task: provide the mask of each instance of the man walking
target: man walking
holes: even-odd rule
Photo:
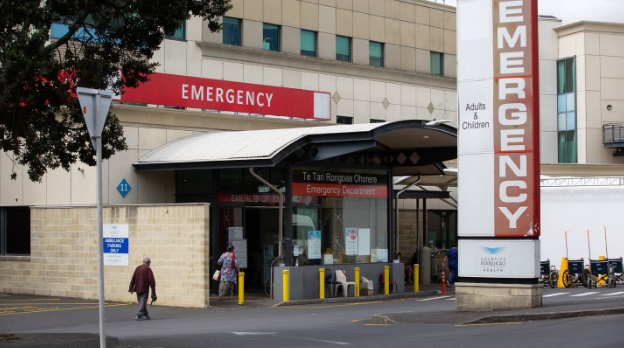
[[[458,275],[458,252],[457,243],[452,244],[452,248],[447,251],[442,265],[447,264],[450,271],[450,275],[446,283],[447,286],[454,286],[454,284]]]
[[[132,293],[137,292],[137,299],[139,303],[139,310],[134,320],[150,320],[146,306],[149,293],[150,286],[152,290],[152,299],[156,301],[155,279],[152,271],[150,267],[151,260],[148,256],[143,259],[143,264],[136,267],[129,286],[129,292]]]

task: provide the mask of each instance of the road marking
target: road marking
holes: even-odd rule
[[[64,311],[74,310],[98,308],[97,304],[94,306],[86,306],[82,307],[64,308],[55,307],[49,308],[44,308],[38,309],[37,307],[33,307],[33,309],[29,311],[17,312],[10,312],[4,313],[0,312],[0,316],[14,315],[23,314],[28,314],[45,312]],[[109,307],[126,306],[133,304],[131,303],[121,303],[119,304],[106,304],[105,307]]]
[[[419,302],[429,301],[441,299],[445,299],[451,297],[449,296],[442,296],[438,297],[435,297],[423,299],[417,300]]]
[[[448,301],[454,301],[457,299],[453,297],[451,298],[445,299]]]
[[[504,322],[502,323],[489,323],[471,324],[458,324],[453,326],[481,326],[500,325],[517,325],[524,324],[521,322]]]
[[[579,297],[591,295],[600,293],[598,292],[586,292],[584,293],[572,295],[569,296],[573,297]]]
[[[541,296],[543,297],[551,297],[565,295],[570,293],[567,292],[562,292],[558,293],[554,293]]]
[[[35,298],[31,299],[17,300],[9,298],[10,299],[0,299],[0,303],[31,303],[34,301],[59,301],[62,299],[58,298]]]
[[[300,340],[314,342],[315,342],[338,345],[350,345],[350,343],[346,342],[335,341],[329,340],[314,339],[310,338],[301,337],[289,336],[277,335],[277,337],[284,338],[288,338],[296,340]]]
[[[288,336],[280,335],[276,332],[230,332],[233,334],[240,336],[269,335],[281,338],[287,338],[297,340],[316,342],[329,344],[340,345],[350,345],[350,343],[337,341],[327,340],[316,339],[301,337]]]
[[[620,291],[622,292],[617,292],[605,294],[602,295],[604,296],[613,296],[620,295],[624,294],[624,291]]]

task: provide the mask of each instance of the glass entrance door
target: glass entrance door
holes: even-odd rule
[[[251,290],[263,288],[264,280],[270,277],[270,267],[271,263],[278,253],[279,209],[272,207],[245,207],[244,224],[245,238],[247,239],[248,263],[248,267],[245,274],[245,284]]]

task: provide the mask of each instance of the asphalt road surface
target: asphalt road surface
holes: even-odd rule
[[[624,315],[601,315],[553,320],[511,320],[487,324],[472,324],[475,320],[487,315],[503,315],[509,313],[459,313],[455,311],[454,296],[450,295],[376,301],[277,307],[267,307],[259,305],[236,306],[234,302],[225,301],[207,309],[191,309],[156,306],[150,307],[151,321],[133,321],[136,303],[108,303],[106,309],[106,335],[118,338],[119,347],[294,347],[298,348],[347,346],[360,347],[416,346],[421,347],[486,347],[503,345],[507,348],[547,346],[588,347],[624,347]],[[25,298],[21,302],[12,297],[0,297],[0,333],[22,335],[97,335],[99,331],[97,302],[72,299],[36,297]],[[514,312],[520,314],[584,311],[624,307],[624,286],[612,289],[600,288],[544,289],[544,307]],[[395,318],[394,322],[381,324],[373,319],[380,315]],[[0,341],[0,346],[17,346],[14,342]],[[93,347],[97,347],[99,342],[95,339]]]

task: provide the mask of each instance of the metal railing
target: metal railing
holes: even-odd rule
[[[588,186],[624,186],[624,177],[562,177],[558,178],[545,178],[540,180],[541,187],[555,187]]]
[[[603,144],[607,147],[624,147],[624,123],[611,123],[607,124],[604,124],[602,128],[603,138]]]

